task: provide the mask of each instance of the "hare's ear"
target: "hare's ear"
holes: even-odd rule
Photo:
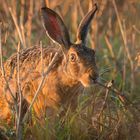
[[[61,45],[63,49],[68,49],[70,46],[71,45],[70,40],[69,34],[67,29],[65,25],[59,15],[52,10],[46,7],[42,7],[44,8],[41,8],[41,12],[44,25],[45,28],[48,35],[52,40],[56,42],[60,45]]]
[[[87,14],[83,19],[80,24],[78,28],[77,35],[77,42],[81,42],[85,44],[88,31],[89,27],[90,24],[97,10],[97,4],[95,4],[95,8],[94,8],[88,13]]]

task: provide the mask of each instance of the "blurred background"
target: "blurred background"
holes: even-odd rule
[[[117,89],[126,94],[133,103],[138,107],[140,107],[140,0],[46,0],[46,5],[57,12],[61,16],[65,23],[69,31],[71,37],[71,41],[74,42],[77,29],[79,24],[81,20],[88,11],[91,10],[95,2],[98,4],[99,9],[91,25],[90,32],[88,36],[88,41],[87,45],[92,48],[96,50],[97,63],[100,73],[102,82],[106,82],[114,79],[114,85]],[[42,40],[44,48],[50,45],[53,45],[46,35],[42,25],[40,13],[40,8],[42,7],[41,0],[0,0],[0,21],[2,24],[2,38],[3,56],[5,61],[12,54],[17,51],[17,45],[20,40],[22,49],[36,45],[40,45],[39,44]],[[97,136],[104,138],[106,135],[106,139],[110,133],[110,138],[115,138],[120,140],[131,139],[136,139],[140,138],[140,122],[139,115],[140,117],[140,112],[132,110],[126,110],[121,103],[114,93],[111,93],[108,98],[108,102],[101,115],[98,119],[96,125],[97,132]],[[98,87],[91,90],[91,89],[87,92],[91,93],[96,91],[97,95],[89,94],[84,96],[85,100],[85,96],[91,99],[99,99],[106,94],[100,94],[106,92]],[[85,137],[90,139],[91,128],[88,132],[88,129]],[[89,119],[88,117],[92,118],[93,117],[88,111],[89,115],[84,121]],[[72,132],[70,133],[78,136],[79,132]],[[90,104],[85,112],[93,106],[93,104]],[[96,106],[100,107],[100,102],[97,102]],[[40,134],[35,131],[32,133]],[[133,130],[133,133],[130,137],[130,134]],[[86,100],[86,104],[90,100]],[[82,120],[81,124],[85,124]],[[113,128],[115,124],[116,128]]]

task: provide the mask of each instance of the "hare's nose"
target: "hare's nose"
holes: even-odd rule
[[[97,82],[99,78],[99,74],[97,72],[93,72],[90,76],[92,80],[96,83]]]

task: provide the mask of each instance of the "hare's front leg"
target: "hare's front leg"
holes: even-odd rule
[[[43,118],[45,119],[45,117],[49,118],[53,118],[53,115],[54,117],[58,109],[57,103],[52,99],[51,100],[51,96],[54,94],[52,92],[50,97],[49,95],[48,95],[46,90],[41,89],[39,92],[39,93],[34,103],[33,104],[33,109],[35,113],[35,116],[40,120],[44,119]],[[34,82],[26,84],[26,86],[24,86],[23,95],[24,97],[27,101],[29,105],[32,103],[34,97],[37,90],[37,88],[35,88],[39,86],[35,85],[37,83],[32,83]]]
[[[11,123],[12,119],[12,113],[10,107],[9,109],[9,105],[4,97],[0,97],[0,120],[5,120],[9,125]],[[1,93],[0,92],[0,94],[1,94]]]

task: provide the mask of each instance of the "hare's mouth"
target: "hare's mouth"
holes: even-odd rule
[[[97,77],[95,77],[89,76],[91,80],[91,83],[94,84],[98,83],[99,78]]]
[[[84,87],[89,87],[97,83],[98,82],[98,78],[96,77],[97,78],[90,76],[86,77],[84,77],[80,79],[80,81]]]

